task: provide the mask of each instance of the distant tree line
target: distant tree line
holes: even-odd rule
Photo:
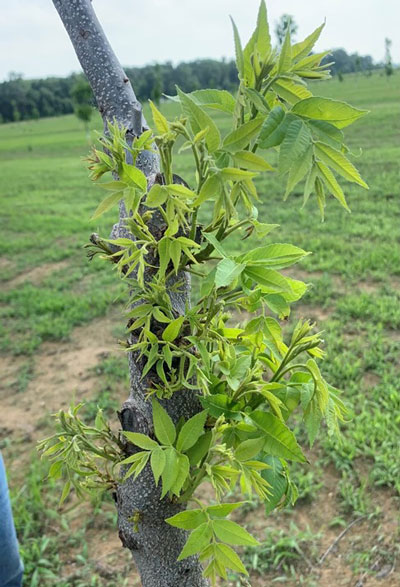
[[[374,64],[372,57],[370,55],[362,56],[358,55],[358,53],[349,54],[343,49],[334,49],[322,62],[335,62],[330,66],[331,74],[334,75],[349,73],[367,73],[377,68],[382,67],[382,64]]]
[[[150,98],[157,102],[163,94],[174,95],[176,84],[185,92],[208,87],[233,91],[237,88],[237,75],[234,61],[204,59],[180,64],[175,66],[171,63],[149,65],[142,67],[126,68],[126,73],[133,83],[139,99],[143,102]],[[62,115],[76,111],[76,102],[73,89],[83,78],[83,74],[75,74],[62,78],[53,77],[28,81],[18,74],[10,74],[9,79],[0,84],[0,122],[7,122]],[[325,59],[336,62],[332,67],[332,74],[355,72],[367,72],[377,67],[370,56],[349,55],[342,49],[336,49]]]

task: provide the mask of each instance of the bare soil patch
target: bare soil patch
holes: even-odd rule
[[[11,384],[17,377],[19,369],[27,359],[6,354],[0,355],[0,371],[3,375],[0,387],[0,437],[7,435],[17,436],[29,433],[34,441],[37,424],[48,414],[67,407],[71,401],[85,401],[91,397],[95,388],[97,377],[92,369],[110,352],[120,352],[116,341],[112,334],[114,323],[111,315],[86,325],[74,329],[68,342],[44,342],[33,358],[33,377],[23,394],[16,393]]]
[[[28,282],[34,285],[38,285],[47,277],[54,272],[67,268],[69,264],[68,260],[64,260],[59,262],[53,263],[48,263],[37,266],[28,271],[21,273],[14,278],[8,281],[3,287],[7,290],[13,289],[20,285]]]

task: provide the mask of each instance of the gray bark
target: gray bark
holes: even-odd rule
[[[155,487],[151,471],[148,466],[135,482],[131,479],[118,487],[115,498],[118,511],[119,533],[123,546],[129,548],[140,573],[143,587],[205,587],[210,584],[202,576],[200,563],[195,556],[178,563],[177,558],[187,538],[187,533],[166,524],[164,520],[185,508],[166,498],[160,501],[160,488]],[[100,112],[105,122],[115,120],[126,128],[128,136],[139,136],[146,126],[141,107],[128,80],[111,47],[94,12],[90,0],[52,0],[71,40],[79,60],[92,88]],[[123,429],[152,435],[151,403],[146,400],[147,382],[141,379],[142,364],[132,352],[129,357],[129,367],[131,384],[129,397],[122,407],[119,416]],[[181,415],[187,419],[199,411],[200,407],[195,394],[186,390],[174,394],[171,399],[161,402],[176,423]],[[153,153],[144,153],[136,163],[151,183],[159,169],[158,157]],[[190,282],[184,275],[184,284],[180,293],[171,296],[174,311],[178,314],[184,313],[185,301],[189,297]],[[123,224],[125,209],[121,205],[119,224],[114,227],[113,236],[127,235]],[[135,513],[138,517],[137,529],[130,519]],[[153,226],[154,234],[161,231],[155,222]]]

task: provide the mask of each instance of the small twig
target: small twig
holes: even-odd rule
[[[367,517],[367,515],[364,515],[352,521],[337,537],[332,543],[322,556],[318,562],[318,566],[322,565],[322,564],[326,558],[335,547],[345,535],[352,527],[352,526],[361,521]]]

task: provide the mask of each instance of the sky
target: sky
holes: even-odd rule
[[[175,64],[200,58],[232,58],[234,53],[229,15],[233,17],[239,29],[243,45],[254,28],[259,0],[93,0],[94,8],[117,55],[123,66],[141,66],[149,63],[171,61]],[[376,62],[384,59],[384,38],[393,40],[392,51],[393,62],[400,63],[400,0],[266,0],[271,30],[283,13],[291,14],[298,25],[297,41],[303,39],[326,19],[326,25],[316,49],[323,50],[342,47],[349,53],[370,54]],[[9,3],[3,0],[1,8],[0,33],[0,81],[7,79],[10,72],[22,73],[27,78],[68,75],[81,69],[69,40],[51,0],[15,0]]]

